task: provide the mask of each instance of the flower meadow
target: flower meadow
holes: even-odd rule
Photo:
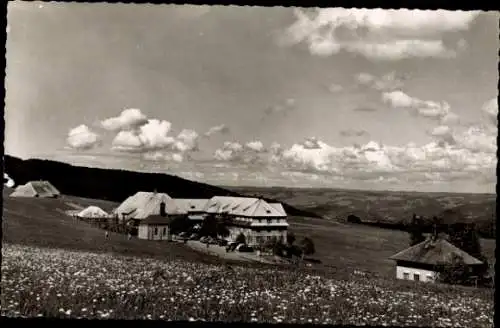
[[[468,327],[493,327],[493,297],[465,289],[447,293],[429,289],[405,289],[389,283],[381,284],[361,277],[348,280],[337,280],[300,271],[205,264],[180,260],[164,261],[153,259],[4,244],[3,248],[1,308],[1,314],[10,317],[48,317],[71,318],[180,320],[267,322],[366,325]]]

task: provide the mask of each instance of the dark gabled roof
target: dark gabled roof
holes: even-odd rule
[[[169,225],[172,220],[170,217],[165,217],[158,215],[152,215],[140,221],[139,225]]]
[[[439,264],[450,264],[454,256],[459,258],[467,265],[478,265],[484,263],[453,245],[444,239],[440,238],[436,240],[428,239],[420,243],[406,249],[390,257],[390,259],[398,261],[403,261],[422,264],[438,265]]]

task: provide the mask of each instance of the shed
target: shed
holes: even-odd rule
[[[169,225],[171,221],[171,218],[158,215],[152,215],[140,221],[138,229],[138,239],[157,240],[171,240]]]

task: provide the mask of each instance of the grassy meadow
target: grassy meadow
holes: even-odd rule
[[[310,188],[287,188],[275,187],[271,188],[251,187],[226,187],[230,190],[247,195],[261,195],[265,197],[274,198],[279,201],[287,203],[292,206],[313,212],[325,218],[337,221],[346,221],[347,216],[351,214],[358,216],[364,222],[378,222],[392,224],[408,223],[414,213],[421,216],[431,217],[440,214],[444,209],[458,207],[467,219],[477,223],[481,226],[488,224],[494,224],[496,216],[496,194],[431,193],[378,191],[345,190]]]
[[[394,263],[386,258],[407,246],[408,236],[403,232],[326,220],[290,216],[290,228],[298,237],[311,236],[317,248],[314,257],[324,262],[311,268],[295,268],[253,264],[237,264],[199,253],[181,244],[140,240],[113,233],[106,239],[103,231],[65,215],[64,211],[95,204],[108,211],[118,205],[111,202],[66,196],[56,199],[34,199],[8,198],[9,190],[4,190],[1,315],[17,317],[99,318],[228,321],[346,324],[414,326],[491,327],[493,323],[493,290],[463,287],[413,283],[394,279]],[[490,258],[494,258],[494,240],[483,240],[484,251]]]

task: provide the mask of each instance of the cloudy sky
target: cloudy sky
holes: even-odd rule
[[[79,165],[171,173],[190,179],[221,185],[263,185],[433,191],[494,192],[496,180],[498,14],[490,12],[411,11],[194,6],[8,2],[5,148],[7,154],[27,158],[33,157],[53,159]]]

